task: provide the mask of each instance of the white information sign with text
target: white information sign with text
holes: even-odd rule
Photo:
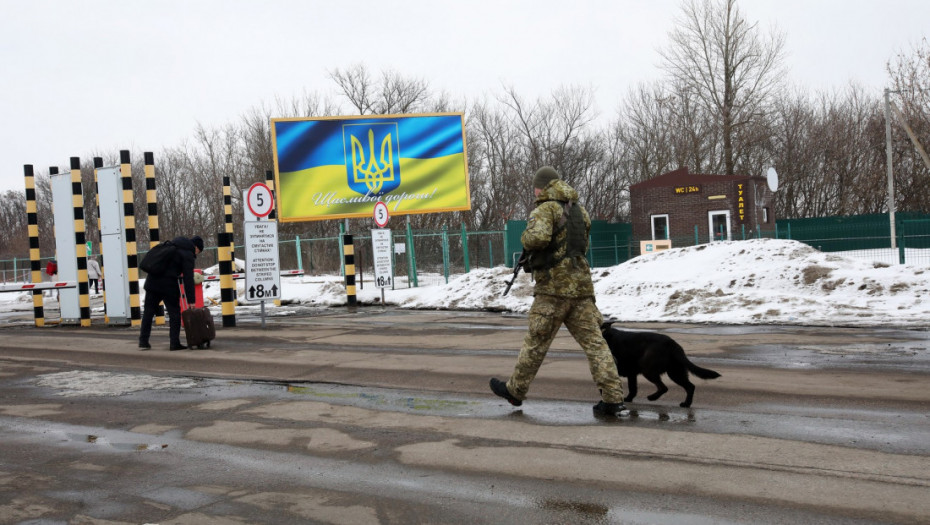
[[[393,284],[393,271],[391,245],[391,229],[371,229],[372,237],[374,262],[375,282],[377,288],[391,288]]]
[[[245,221],[244,226],[246,253],[245,300],[251,302],[276,300],[281,298],[280,273],[280,264],[278,248],[278,242],[277,221]]]

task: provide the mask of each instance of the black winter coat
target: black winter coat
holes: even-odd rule
[[[194,304],[195,291],[193,278],[196,255],[196,249],[192,241],[185,237],[177,237],[171,241],[177,247],[173,258],[169,263],[164,273],[157,276],[148,276],[144,286],[145,290],[156,290],[168,297],[181,297],[178,282],[179,277],[183,276],[183,282],[186,296],[190,304]]]

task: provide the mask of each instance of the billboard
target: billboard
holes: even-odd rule
[[[460,113],[345,117],[271,119],[279,221],[286,222],[364,217],[372,217],[374,205],[379,201],[386,202],[391,215],[398,215],[467,210],[471,209],[464,134],[464,116]]]

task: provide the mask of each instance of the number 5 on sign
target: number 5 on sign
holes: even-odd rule
[[[380,201],[375,204],[373,215],[376,224],[379,228],[383,228],[387,225],[389,217],[388,209],[385,203]]]

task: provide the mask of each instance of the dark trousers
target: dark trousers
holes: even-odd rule
[[[89,281],[89,285],[92,285],[94,289],[94,294],[99,294],[99,289],[98,287],[99,283],[99,279],[94,278],[90,278]]]
[[[180,346],[181,317],[180,304],[180,298],[177,294],[173,295],[164,294],[156,290],[146,290],[139,340],[140,344],[145,344],[149,343],[149,337],[151,333],[152,325],[160,302],[164,302],[165,308],[169,317],[169,335],[170,345],[175,346]]]

